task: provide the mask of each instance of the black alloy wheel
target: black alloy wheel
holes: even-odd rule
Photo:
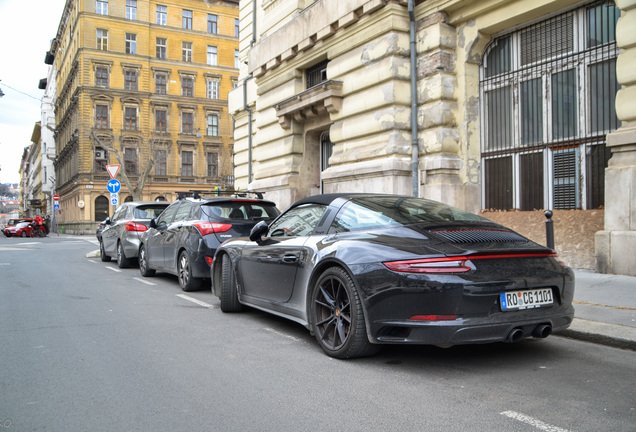
[[[194,291],[200,289],[201,283],[201,279],[194,278],[192,274],[192,267],[191,262],[186,252],[187,251],[182,251],[179,256],[177,264],[177,274],[179,283],[183,291],[189,292]]]
[[[26,237],[26,232],[24,231],[21,232],[21,237]]]
[[[222,256],[221,283],[220,307],[223,312],[239,312],[243,310],[243,305],[239,302],[236,281],[236,276],[229,255],[225,254]]]
[[[111,261],[111,257],[107,255],[106,255],[103,243],[104,242],[100,240],[100,258],[102,262],[107,262]]]
[[[321,275],[312,293],[311,306],[312,327],[315,335],[323,351],[331,357],[344,359],[367,356],[373,354],[379,350],[379,346],[371,344],[367,337],[363,309],[354,282],[346,271],[338,267],[331,267]]]
[[[156,271],[148,267],[148,260],[146,248],[143,244],[140,248],[138,258],[139,262],[139,266],[140,272],[143,277],[149,277],[155,275]]]
[[[122,246],[120,241],[118,241],[117,246],[117,263],[119,268],[125,268],[130,266],[131,264],[131,260],[126,257]]]

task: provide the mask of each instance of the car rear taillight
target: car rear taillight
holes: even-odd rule
[[[459,273],[469,271],[474,269],[473,264],[466,264],[470,261],[485,259],[500,259],[523,258],[534,258],[557,257],[557,254],[553,252],[532,252],[528,253],[492,254],[475,255],[458,257],[447,257],[424,259],[388,262],[382,263],[388,268],[393,271],[410,273]]]
[[[384,265],[391,270],[399,272],[416,273],[457,273],[470,271],[472,269],[466,265],[467,257],[445,257],[443,258],[422,259],[403,261],[385,262]]]
[[[125,231],[138,232],[143,232],[148,230],[147,226],[132,221],[128,221],[125,225]]]
[[[409,320],[418,321],[452,321],[457,319],[459,315],[414,315],[409,318]]]
[[[200,232],[202,236],[215,233],[226,232],[232,228],[232,224],[217,223],[209,222],[196,222],[191,224]]]
[[[208,265],[211,266],[213,262],[213,257],[209,256],[206,256],[205,259]]]

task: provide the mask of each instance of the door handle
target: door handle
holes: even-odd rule
[[[283,257],[282,260],[285,263],[295,263],[298,259],[298,257],[293,255],[287,255]]]

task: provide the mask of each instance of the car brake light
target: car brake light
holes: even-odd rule
[[[409,318],[409,320],[420,321],[450,321],[458,319],[458,315],[414,315]]]
[[[232,228],[231,224],[218,223],[206,222],[196,222],[192,225],[200,232],[202,236],[215,233],[226,232]]]
[[[473,264],[467,264],[468,261],[487,259],[518,258],[534,258],[557,257],[557,254],[553,252],[530,252],[528,253],[492,254],[476,255],[457,257],[447,257],[424,259],[388,262],[382,263],[389,269],[397,272],[418,273],[459,273],[469,271],[474,269]]]
[[[138,232],[143,232],[148,230],[147,226],[132,221],[128,221],[125,225],[125,231]]]
[[[454,257],[450,258],[447,257],[443,258],[423,259],[403,261],[385,262],[384,265],[391,270],[399,272],[416,273],[457,273],[469,271],[472,269],[464,263],[469,259],[465,257]]]
[[[208,265],[211,266],[213,262],[213,257],[207,256],[206,255],[205,259]]]

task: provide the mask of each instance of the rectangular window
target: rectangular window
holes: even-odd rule
[[[306,88],[308,89],[323,82],[327,81],[327,71],[328,59],[315,65],[306,69]]]
[[[189,10],[183,10],[183,28],[185,29],[192,30],[193,12]]]
[[[137,76],[137,71],[135,70],[128,70],[128,69],[124,71],[124,86],[125,90],[130,91],[137,91],[138,89]]]
[[[167,111],[165,110],[156,110],[155,113],[155,131],[160,133],[164,133],[167,132]]]
[[[163,5],[157,5],[156,14],[156,23],[163,26],[167,25],[167,6]]]
[[[137,6],[137,1],[135,0],[126,0],[126,8],[125,10],[126,18],[132,20],[136,20]]]
[[[521,144],[531,144],[543,142],[543,108],[542,85],[542,78],[532,79],[521,83],[520,94],[521,128]]]
[[[124,148],[124,160],[126,172],[128,174],[137,174],[138,170],[137,152],[135,148]]]
[[[238,69],[240,68],[240,64],[239,55],[240,51],[239,50],[235,50],[234,59],[234,66],[237,70]]]
[[[108,30],[101,29],[97,29],[96,32],[96,48],[99,50],[107,51],[108,49]]]
[[[206,97],[209,99],[219,99],[219,85],[220,85],[219,81],[213,79],[209,79],[206,83]]]
[[[606,134],[620,127],[622,123],[617,117],[615,109],[615,103],[616,95],[620,87],[616,78],[616,58],[606,61],[590,65],[589,72],[590,130],[593,133],[601,133]]]
[[[551,78],[552,102],[552,138],[556,140],[574,137],[578,134],[578,111],[577,106],[578,102],[577,95],[577,73],[576,69],[572,69],[553,74]]]
[[[155,175],[160,176],[167,176],[167,150],[156,150],[154,153],[154,159]]]
[[[210,152],[206,154],[207,170],[207,177],[215,178],[218,177],[218,155],[219,154]]]
[[[513,119],[512,108],[512,91],[511,87],[508,86],[486,92],[487,129],[486,144],[486,150],[496,150],[508,148],[512,146]]]
[[[235,19],[235,37],[239,38],[239,29],[240,31],[239,23],[240,23],[239,19]]]
[[[190,42],[183,42],[182,45],[182,61],[187,62],[192,62],[192,43]]]
[[[208,33],[217,34],[218,32],[218,16],[213,14],[208,14]]]
[[[587,46],[589,48],[616,41],[616,24],[620,15],[620,12],[613,3],[603,3],[592,6],[587,9],[587,31],[588,35]]]
[[[156,73],[155,78],[156,93],[159,94],[166,94],[167,92],[167,74],[163,73]]]
[[[181,80],[182,82],[182,96],[193,97],[194,80],[192,77],[188,76],[183,76]]]
[[[108,105],[96,105],[95,110],[95,127],[99,129],[108,129],[110,125],[109,124],[109,109]]]
[[[554,182],[553,186],[554,200],[554,209],[571,209],[579,207],[579,184],[577,180],[579,176],[578,149],[568,149],[553,152],[553,168]]]
[[[124,129],[132,131],[137,130],[137,107],[125,107],[124,116]]]
[[[105,87],[105,88],[109,87],[109,68],[105,66],[97,66],[95,69],[95,85],[98,87]]]
[[[215,46],[209,46],[208,44],[207,49],[207,64],[210,65],[217,65],[217,47]]]
[[[484,162],[485,205],[485,208],[492,208],[505,210],[509,210],[513,208],[513,193],[512,156],[487,159]]]
[[[136,45],[137,41],[136,36],[136,34],[126,33],[125,38],[125,49],[127,54],[137,54]]]
[[[166,59],[167,51],[167,40],[164,38],[156,38],[156,57],[160,59]]]
[[[217,114],[208,114],[207,116],[207,120],[206,135],[208,136],[215,137],[219,135],[219,118]]]
[[[182,151],[181,155],[182,157],[182,176],[193,176],[193,152],[191,151]]]
[[[191,112],[183,112],[182,115],[182,128],[181,133],[186,134],[192,135],[194,131],[193,122],[193,113]]]
[[[96,13],[102,15],[108,15],[108,0],[96,0]]]
[[[528,211],[544,209],[544,171],[543,152],[535,152],[537,153],[522,154],[519,161],[520,169],[520,181],[521,201],[519,207],[520,211]]]

